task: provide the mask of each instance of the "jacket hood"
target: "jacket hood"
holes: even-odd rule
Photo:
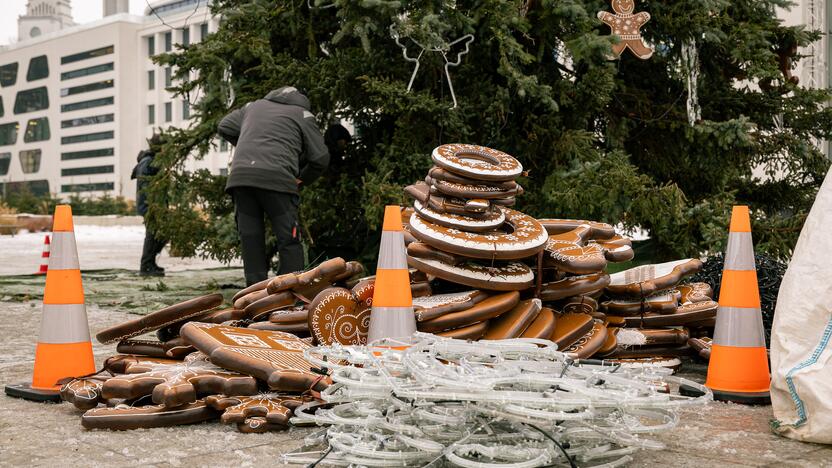
[[[296,88],[289,86],[284,86],[268,93],[265,97],[265,99],[282,104],[299,106],[307,110],[310,110],[310,103],[307,97],[301,93]]]
[[[152,159],[155,155],[154,151],[148,150],[143,150],[141,151],[140,151],[137,157],[137,162],[139,162],[146,157],[148,157]]]

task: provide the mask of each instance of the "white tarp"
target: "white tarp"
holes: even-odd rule
[[[832,171],[829,171],[802,230],[792,258],[780,287],[771,336],[771,362],[772,368],[771,397],[775,420],[771,424],[777,434],[803,441],[832,444]]]

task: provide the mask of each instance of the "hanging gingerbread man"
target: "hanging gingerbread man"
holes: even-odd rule
[[[646,12],[640,12],[633,15],[634,5],[634,0],[612,0],[611,3],[615,14],[604,11],[600,11],[597,15],[599,19],[610,27],[613,35],[619,36],[620,41],[612,46],[613,52],[616,57],[620,56],[627,47],[636,57],[646,60],[652,56],[653,50],[645,44],[639,30],[641,26],[650,20],[650,14]]]

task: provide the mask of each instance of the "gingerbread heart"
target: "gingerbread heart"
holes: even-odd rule
[[[252,377],[220,368],[204,360],[193,359],[177,364],[137,363],[127,367],[129,374],[116,376],[109,379],[102,385],[102,397],[107,399],[116,398],[134,399],[151,394],[153,403],[169,407],[174,407],[195,402],[199,396],[221,393],[229,395],[250,395],[257,392],[257,381]]]
[[[343,288],[330,288],[318,294],[309,306],[308,327],[317,343],[327,346],[336,343],[344,345],[362,345],[366,344],[370,318],[371,300],[359,301],[351,291]]]
[[[549,339],[557,344],[559,350],[567,348],[576,342],[583,336],[590,332],[594,325],[593,317],[587,314],[565,313],[567,314],[559,314],[556,318],[556,326]]]
[[[591,330],[580,338],[575,342],[563,350],[563,352],[574,354],[581,359],[585,359],[592,356],[604,346],[608,332],[606,327],[601,320],[594,320]]]
[[[328,384],[322,376],[311,371],[312,366],[303,356],[304,350],[310,348],[311,344],[285,332],[257,330],[246,328],[239,328],[220,325],[191,322],[182,327],[182,335],[198,349],[208,355],[211,361],[222,367],[251,375],[267,383],[271,390],[288,391],[323,390]]]

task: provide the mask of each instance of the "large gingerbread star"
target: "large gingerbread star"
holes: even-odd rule
[[[611,28],[612,34],[619,37],[620,41],[612,46],[613,53],[616,57],[620,57],[624,50],[629,48],[634,55],[639,58],[645,60],[650,58],[654,50],[646,45],[640,33],[640,28],[651,18],[649,13],[645,12],[640,12],[633,15],[634,5],[634,0],[612,0],[611,3],[615,14],[604,11],[600,11],[597,15],[599,19]]]

